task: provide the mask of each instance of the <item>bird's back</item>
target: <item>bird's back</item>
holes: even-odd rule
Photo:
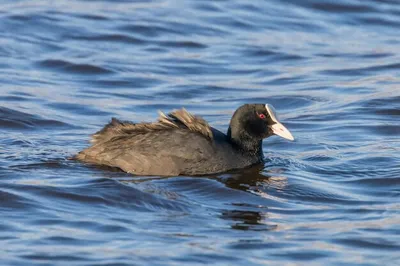
[[[246,166],[253,163],[252,159],[237,153],[227,140],[225,135],[209,126],[202,118],[194,116],[183,109],[166,115],[161,113],[158,122],[136,124],[128,122],[124,122],[114,119],[100,131],[93,135],[92,141],[93,145],[79,153],[76,158],[84,162],[121,168],[124,171],[140,175],[177,175],[181,174],[196,175],[215,173]]]

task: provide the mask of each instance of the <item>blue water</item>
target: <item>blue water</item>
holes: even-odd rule
[[[366,265],[400,265],[400,2],[393,0],[362,0],[210,1],[37,0],[31,1],[2,0],[0,5],[0,265]],[[85,165],[67,159],[89,145],[89,135],[98,130],[113,117],[135,121],[151,121],[156,119],[158,109],[166,112],[183,107],[209,121],[212,126],[225,131],[234,110],[242,103],[269,103],[275,106],[282,120],[297,139],[292,143],[274,136],[264,141],[265,165],[231,173],[202,177],[144,177]]]

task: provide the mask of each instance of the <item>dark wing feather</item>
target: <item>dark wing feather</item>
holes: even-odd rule
[[[161,112],[157,122],[151,123],[135,123],[120,121],[114,118],[102,129],[92,136],[92,145],[76,155],[76,159],[90,163],[99,164],[118,167],[127,172],[139,174],[162,175],[174,175],[183,172],[188,173],[193,172],[197,172],[201,162],[210,159],[210,154],[214,154],[213,147],[213,135],[212,130],[206,121],[199,117],[193,115],[183,109],[169,113],[167,116]],[[191,165],[186,169],[185,165]]]
[[[138,134],[149,133],[147,132],[178,128],[186,128],[191,131],[199,133],[211,141],[213,138],[211,128],[207,122],[203,119],[201,117],[195,116],[186,111],[183,107],[181,110],[177,110],[166,115],[160,111],[158,121],[153,123],[134,123],[121,121],[115,118],[101,130],[92,135],[91,143],[96,144],[110,140],[112,138],[119,136],[130,136]]]

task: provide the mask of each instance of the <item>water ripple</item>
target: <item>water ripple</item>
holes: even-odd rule
[[[110,70],[102,67],[101,67],[90,64],[82,64],[69,62],[64,60],[48,59],[47,60],[43,60],[37,63],[41,66],[50,70],[60,70],[64,71],[68,73],[88,75],[93,74],[109,74],[114,72]]]
[[[18,111],[3,107],[0,107],[0,123],[1,127],[11,129],[37,129],[49,127],[65,127],[70,125],[60,121],[45,119],[38,116]]]
[[[384,0],[360,1],[293,1],[164,1],[86,0],[25,2],[5,0],[0,3],[0,80],[0,187],[1,213],[0,238],[4,247],[0,254],[3,265],[51,264],[86,265],[147,265],[205,264],[254,265],[310,264],[315,265],[393,265],[398,259],[399,240],[400,146],[399,36],[400,6],[398,1]],[[90,166],[68,159],[88,145],[89,135],[97,131],[113,117],[135,121],[155,121],[158,110],[167,111],[183,107],[203,117],[219,130],[226,132],[233,112],[239,105],[251,102],[274,104],[283,122],[296,137],[293,143],[273,135],[263,142],[265,164],[226,173],[201,177],[159,177],[133,176],[114,168]]]

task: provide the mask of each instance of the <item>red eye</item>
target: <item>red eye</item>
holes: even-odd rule
[[[265,115],[261,113],[260,115],[259,113],[259,118],[264,119],[267,117]]]

